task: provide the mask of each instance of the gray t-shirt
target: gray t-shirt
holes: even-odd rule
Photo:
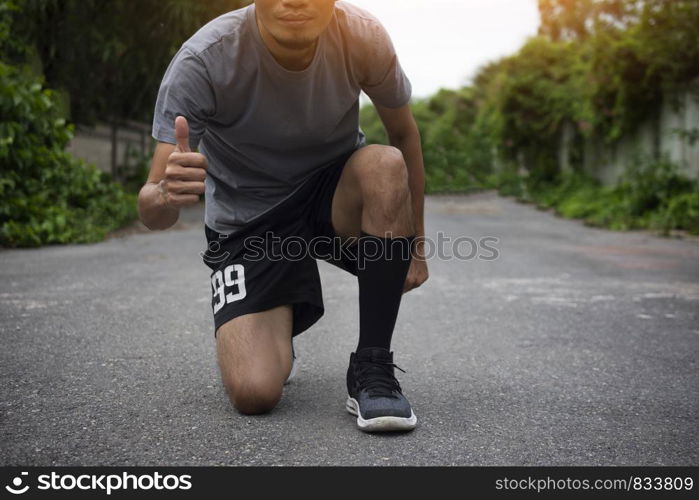
[[[386,107],[397,108],[407,103],[411,95],[411,85],[400,65],[388,34],[378,20],[368,12],[344,1],[337,1],[331,23],[320,37],[314,58],[304,71],[290,71],[280,65],[265,46],[256,23],[255,4],[225,14],[208,23],[183,45],[171,62],[162,81],[157,99],[152,133],[155,140],[175,144],[174,119],[180,114],[189,120],[191,146],[206,156],[209,164],[206,182],[205,223],[217,232],[230,233],[285,199],[312,173],[343,153],[366,144],[358,122],[359,96],[361,89],[375,102]]]

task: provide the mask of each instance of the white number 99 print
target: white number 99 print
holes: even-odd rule
[[[211,278],[213,293],[216,301],[213,305],[213,313],[216,314],[225,304],[234,302],[245,298],[246,294],[244,266],[240,264],[234,264],[226,267],[223,271],[219,270],[214,273]]]

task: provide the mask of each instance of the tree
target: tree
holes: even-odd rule
[[[97,168],[75,159],[64,150],[72,135],[72,129],[59,114],[55,92],[43,87],[39,78],[22,68],[0,62],[0,244],[4,246],[36,246],[48,243],[85,242],[101,240],[107,231],[118,228],[136,217],[135,195],[128,194]],[[0,51],[3,61],[20,60],[28,51],[20,39],[10,36],[12,19],[19,11],[18,5],[9,0],[0,0]]]
[[[539,34],[556,41],[585,40],[600,29],[607,27],[625,28],[637,23],[641,12],[645,6],[662,3],[669,0],[539,0],[539,8],[541,20]]]
[[[15,20],[15,36],[24,37],[36,48],[47,83],[53,87],[65,90],[70,97],[71,120],[77,123],[92,124],[97,121],[150,120],[159,83],[169,62],[182,43],[210,19],[249,3],[249,0],[135,0],[108,1],[100,0],[19,0],[21,8]]]

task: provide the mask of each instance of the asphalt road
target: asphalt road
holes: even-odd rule
[[[200,208],[188,213],[178,229],[159,233],[131,233],[98,244],[0,251],[0,460],[3,465],[207,465],[219,464],[390,465],[698,465],[699,450],[699,241],[659,238],[647,232],[612,232],[588,227],[485,192],[476,196],[428,199],[428,236],[496,237],[497,259],[490,250],[478,250],[482,258],[430,260],[431,280],[404,298],[394,338],[395,361],[408,372],[399,377],[420,421],[417,430],[403,435],[363,435],[344,409],[346,366],[357,337],[357,288],[353,277],[321,262],[327,315],[296,341],[302,365],[275,412],[258,418],[240,415],[229,405],[219,380],[209,299],[209,272],[198,256],[204,245]],[[462,257],[470,251],[468,243],[459,246]]]

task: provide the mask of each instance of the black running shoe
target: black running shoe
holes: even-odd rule
[[[417,420],[408,401],[402,393],[401,388],[394,375],[394,368],[402,369],[393,363],[393,353],[384,348],[370,347],[351,354],[347,376],[348,398],[346,402],[346,410],[357,417],[357,424],[360,429],[367,432],[396,431],[407,431],[415,428]]]

